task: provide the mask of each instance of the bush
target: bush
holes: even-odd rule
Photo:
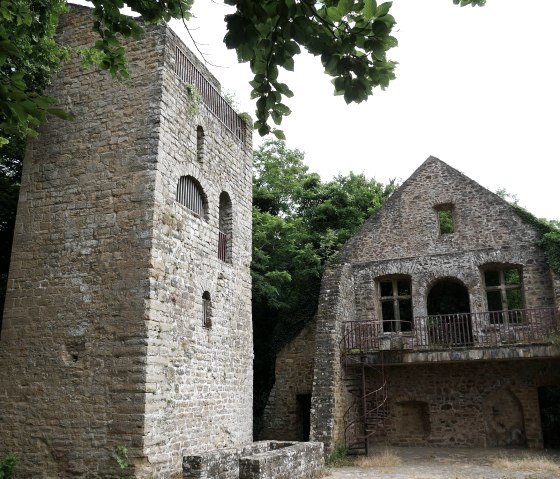
[[[13,478],[15,468],[17,461],[17,456],[13,453],[9,453],[4,457],[0,459],[0,479],[9,479]]]

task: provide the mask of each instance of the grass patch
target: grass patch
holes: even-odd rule
[[[345,467],[354,465],[355,459],[348,455],[348,449],[344,446],[340,444],[337,444],[334,450],[328,457],[325,462],[326,467],[334,468]]]
[[[517,457],[500,456],[492,459],[491,462],[493,466],[504,470],[517,471],[521,470],[533,473],[541,473],[554,474],[560,478],[560,462],[548,457],[540,455],[529,455],[525,454]]]
[[[380,468],[395,467],[401,465],[402,461],[400,457],[395,453],[388,449],[385,449],[384,451],[371,456],[361,456],[355,460],[355,466],[359,467],[370,468]]]

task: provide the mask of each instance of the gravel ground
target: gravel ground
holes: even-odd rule
[[[381,453],[387,449],[398,456],[402,464],[391,466],[361,468],[351,467],[329,469],[329,479],[464,479],[560,479],[560,451],[549,452],[541,450],[513,449],[495,449],[447,448],[402,447],[375,449],[370,453],[370,457]],[[493,464],[494,458],[505,457],[516,459],[527,457],[541,457],[545,456],[558,464],[557,471],[547,471],[542,468],[534,467],[526,461],[519,463],[519,468],[500,468]]]

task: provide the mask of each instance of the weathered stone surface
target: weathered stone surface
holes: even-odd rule
[[[323,445],[320,443],[302,442],[304,443],[297,443],[277,444],[281,447],[274,448],[270,451],[264,452],[241,458],[239,464],[239,479],[278,479],[311,478],[323,467]]]
[[[220,449],[196,455],[186,456],[183,462],[183,479],[303,479],[313,477],[323,466],[323,445],[319,443],[298,443],[282,441],[259,441],[240,448],[234,448]]]
[[[374,437],[394,444],[497,445],[525,443],[532,447],[543,446],[538,401],[538,386],[560,384],[560,378],[556,373],[560,349],[550,337],[511,346],[509,336],[492,346],[478,347],[466,344],[459,350],[447,349],[426,351],[402,348],[413,334],[386,332],[380,340],[378,354],[348,355],[342,368],[340,362],[341,324],[345,321],[363,321],[377,326],[377,331],[383,331],[380,280],[409,277],[414,327],[422,329],[428,314],[428,296],[433,286],[443,279],[465,287],[470,313],[489,310],[484,279],[484,267],[513,265],[520,270],[523,308],[549,308],[546,321],[554,321],[552,310],[559,312],[560,283],[547,264],[543,252],[537,244],[537,233],[520,219],[506,202],[438,159],[430,157],[344,247],[340,264],[329,268],[324,274],[317,316],[311,425],[311,439],[325,443],[325,451],[331,451],[336,443],[345,441],[344,415],[361,385],[361,364],[365,364],[366,390],[372,391],[382,385],[378,373],[387,380],[389,412],[385,425]],[[452,212],[453,233],[442,234],[438,220],[441,208]],[[511,417],[509,421],[493,420],[487,409],[502,401],[504,406],[496,415]],[[540,371],[547,371],[546,380],[530,379]],[[480,331],[500,329],[487,323]],[[546,324],[546,331],[557,331],[557,325]],[[504,423],[503,430],[497,431],[497,423]]]
[[[560,359],[540,360],[468,362],[419,364],[387,367],[386,372],[391,413],[388,420],[383,440],[393,445],[423,445],[484,447],[526,445],[530,447],[543,447],[538,402],[538,387],[560,383]],[[421,432],[417,426],[419,420],[418,416],[407,414],[406,405],[420,402],[425,405],[424,427]]]
[[[19,477],[109,477],[118,472],[113,449],[119,445],[128,447],[133,475],[167,477],[181,470],[183,454],[245,444],[252,440],[252,348],[250,256],[251,252],[251,136],[249,127],[243,143],[202,103],[196,112],[182,80],[175,74],[176,48],[180,48],[212,84],[219,84],[166,26],[148,26],[142,41],[126,43],[130,80],[114,82],[107,73],[82,69],[74,53],[53,82],[51,91],[76,119],[69,123],[54,118],[41,127],[39,138],[29,143],[25,160],[0,349],[0,453],[12,451],[19,455]],[[73,6],[60,22],[60,41],[70,49],[91,44],[94,40],[88,8]],[[174,200],[180,176],[194,176],[205,194],[207,214],[202,218]],[[227,262],[218,260],[219,200],[222,191],[231,197],[231,253]],[[210,292],[212,328],[203,327],[203,292]],[[204,128],[204,156],[200,162],[196,129]]]
[[[304,441],[309,440],[310,412],[308,406],[311,399],[313,379],[313,361],[315,350],[315,321],[308,324],[296,339],[286,346],[276,357],[275,375],[278,379],[270,393],[267,405],[264,413],[262,437],[268,439]]]
[[[348,403],[348,396],[341,378],[342,372],[339,350],[339,345],[342,335],[342,321],[355,320],[354,297],[354,285],[351,267],[347,264],[331,266],[324,272],[323,277],[317,315],[317,326],[315,346],[315,353],[311,418],[311,432],[310,436],[313,441],[323,442],[325,449],[325,454],[329,454],[333,451],[335,444],[344,442],[344,431],[343,416]]]

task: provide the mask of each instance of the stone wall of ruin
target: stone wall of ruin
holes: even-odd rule
[[[341,322],[350,320],[379,321],[381,317],[378,284],[379,278],[406,274],[411,279],[412,311],[414,318],[427,315],[427,298],[431,287],[441,278],[461,283],[468,291],[470,312],[488,311],[488,306],[483,281],[483,267],[490,265],[518,265],[522,271],[524,308],[554,307],[558,300],[558,280],[553,280],[542,250],[536,245],[537,233],[519,218],[505,201],[439,160],[431,156],[343,248],[341,266],[326,271],[319,300],[313,398],[313,438],[324,442],[326,451],[332,450],[335,443],[344,441],[342,424],[348,398],[340,384],[352,381],[350,377],[344,378],[340,365]],[[425,416],[436,417],[434,408],[444,408],[437,412],[442,418],[449,404],[436,399],[433,383],[445,387],[443,383],[475,384],[477,380],[468,371],[478,371],[481,383],[465,401],[457,397],[452,409],[470,417],[475,415],[475,395],[489,395],[493,390],[492,383],[499,384],[502,374],[508,375],[513,396],[507,396],[512,404],[517,400],[522,404],[527,444],[536,447],[542,444],[535,385],[516,389],[515,371],[534,368],[537,363],[526,360],[513,362],[409,365],[391,368],[392,379],[388,391],[392,406],[391,414],[397,414],[400,420],[392,419],[391,440],[396,443],[449,444],[492,443],[479,420],[471,435],[459,432],[468,425],[469,418],[455,425],[434,426],[431,436],[424,435]],[[437,210],[444,205],[452,210],[454,231],[450,234],[441,234]],[[531,357],[520,349],[517,357]],[[406,397],[405,392],[413,390],[419,393]],[[557,348],[552,348],[551,357],[555,357]],[[439,367],[440,376],[432,372]]]
[[[0,340],[0,450],[16,452],[19,458],[18,471],[24,477],[53,477],[84,476],[92,471],[108,474],[116,470],[113,449],[118,445],[128,446],[133,455],[139,455],[143,443],[146,390],[147,314],[144,302],[149,295],[150,253],[153,239],[154,195],[161,94],[161,56],[165,40],[164,29],[152,26],[142,42],[128,46],[130,79],[124,83],[111,80],[109,73],[83,69],[73,49],[79,46],[89,46],[94,40],[88,8],[75,8],[74,13],[61,17],[59,41],[70,49],[70,57],[54,80],[50,93],[59,98],[60,106],[74,116],[73,122],[52,118],[39,129],[39,137],[28,144],[25,158],[3,325]]]
[[[302,396],[311,397],[313,384],[313,369],[315,350],[315,321],[311,321],[301,333],[276,356],[275,373],[276,381],[272,389],[264,412],[262,437],[266,439],[287,440],[306,441],[304,426],[310,417],[302,417],[310,412],[302,409]]]
[[[386,368],[390,413],[383,440],[393,445],[473,446],[477,447],[516,446],[543,447],[538,397],[538,387],[560,383],[560,359],[526,361],[438,363],[390,367]]]
[[[193,109],[184,84],[174,72],[175,49],[181,42],[165,27],[147,26],[142,41],[125,43],[130,79],[118,83],[106,72],[82,68],[73,48],[91,45],[96,40],[88,7],[74,7],[61,20],[59,39],[71,50],[70,59],[55,78],[50,92],[60,100],[60,106],[74,115],[74,121],[51,120],[41,127],[39,137],[29,144],[25,160],[5,312],[0,341],[0,453],[17,452],[20,477],[107,477],[118,473],[114,447],[128,447],[131,470],[136,477],[167,477],[180,471],[184,453],[245,444],[252,440],[252,340],[250,304],[251,192],[251,132],[241,142],[202,104]],[[179,176],[192,175],[200,184],[207,200],[207,214],[203,219],[175,201]],[[231,197],[232,249],[227,262],[217,259],[219,196],[224,190]],[[210,294],[212,328],[202,325],[202,293]],[[197,126],[205,128],[203,162],[198,161]],[[187,50],[191,60],[215,87],[220,85]]]
[[[150,275],[150,296],[147,302],[148,314],[147,382],[152,392],[146,399],[145,454],[152,467],[160,472],[180,466],[183,455],[219,448],[240,446],[252,441],[252,364],[253,356],[250,264],[251,258],[252,152],[250,127],[246,130],[247,140],[242,142],[201,102],[197,109],[192,96],[174,71],[176,49],[181,43],[171,31],[167,29],[164,56],[162,110],[155,182],[154,228]],[[199,216],[175,200],[179,177],[189,175],[199,182],[207,202],[205,215]],[[231,256],[226,262],[218,258],[219,204],[222,191],[231,198]],[[203,326],[203,295],[209,293],[211,327]],[[197,127],[202,127],[204,135],[202,156],[197,145]]]
[[[311,418],[311,441],[323,442],[326,454],[332,453],[337,443],[344,443],[344,431],[343,416],[348,404],[349,397],[342,379],[342,371],[339,346],[342,333],[342,321],[355,320],[354,289],[351,267],[346,264],[337,264],[327,268],[323,275],[320,298],[318,307],[315,346],[315,353]]]

